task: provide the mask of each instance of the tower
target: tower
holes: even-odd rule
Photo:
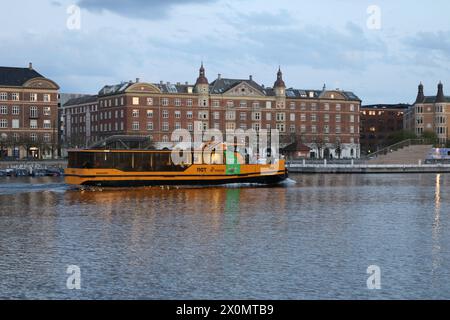
[[[280,66],[279,69],[277,73],[277,79],[274,84],[274,89],[276,100],[276,108],[279,109],[285,109],[286,95],[286,91],[285,93],[286,86],[282,77],[282,74]]]
[[[435,103],[444,103],[445,101],[445,96],[443,90],[443,86],[442,82],[439,82],[438,86],[438,90]]]
[[[418,104],[416,103],[421,103],[423,102],[425,98],[424,93],[424,87],[422,83],[420,83],[418,87],[418,92],[417,97],[415,103]]]

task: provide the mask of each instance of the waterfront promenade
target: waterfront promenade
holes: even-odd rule
[[[359,174],[369,174],[390,173],[394,174],[401,173],[450,173],[450,164],[370,164],[363,163],[337,164],[329,164],[325,161],[321,164],[315,163],[311,164],[299,162],[293,162],[286,164],[289,172],[294,173],[317,174],[346,174],[350,173]]]

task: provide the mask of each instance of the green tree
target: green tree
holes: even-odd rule
[[[406,130],[402,130],[393,133],[388,136],[388,145],[392,145],[400,142],[405,140],[412,139],[417,139],[417,135],[414,132]]]

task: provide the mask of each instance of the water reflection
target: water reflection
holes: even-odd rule
[[[0,297],[63,298],[106,298],[229,299],[371,298],[375,295],[365,288],[367,265],[380,264],[384,275],[382,292],[376,294],[376,298],[450,298],[450,228],[450,216],[441,213],[449,204],[449,191],[445,186],[450,180],[449,175],[431,175],[291,175],[298,183],[270,188],[245,187],[183,188],[152,188],[93,191],[72,190],[56,181],[29,180],[0,187]],[[76,292],[65,291],[65,268],[68,263],[80,265],[86,277],[83,290]]]

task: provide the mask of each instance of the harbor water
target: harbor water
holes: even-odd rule
[[[0,177],[0,298],[25,299],[450,299],[450,174],[318,175],[292,175],[288,182],[272,187],[244,185],[204,187],[79,190],[66,186],[61,177]],[[81,285],[80,290],[67,288],[68,266],[79,266]],[[379,266],[379,289],[371,290],[368,286],[368,266]]]

